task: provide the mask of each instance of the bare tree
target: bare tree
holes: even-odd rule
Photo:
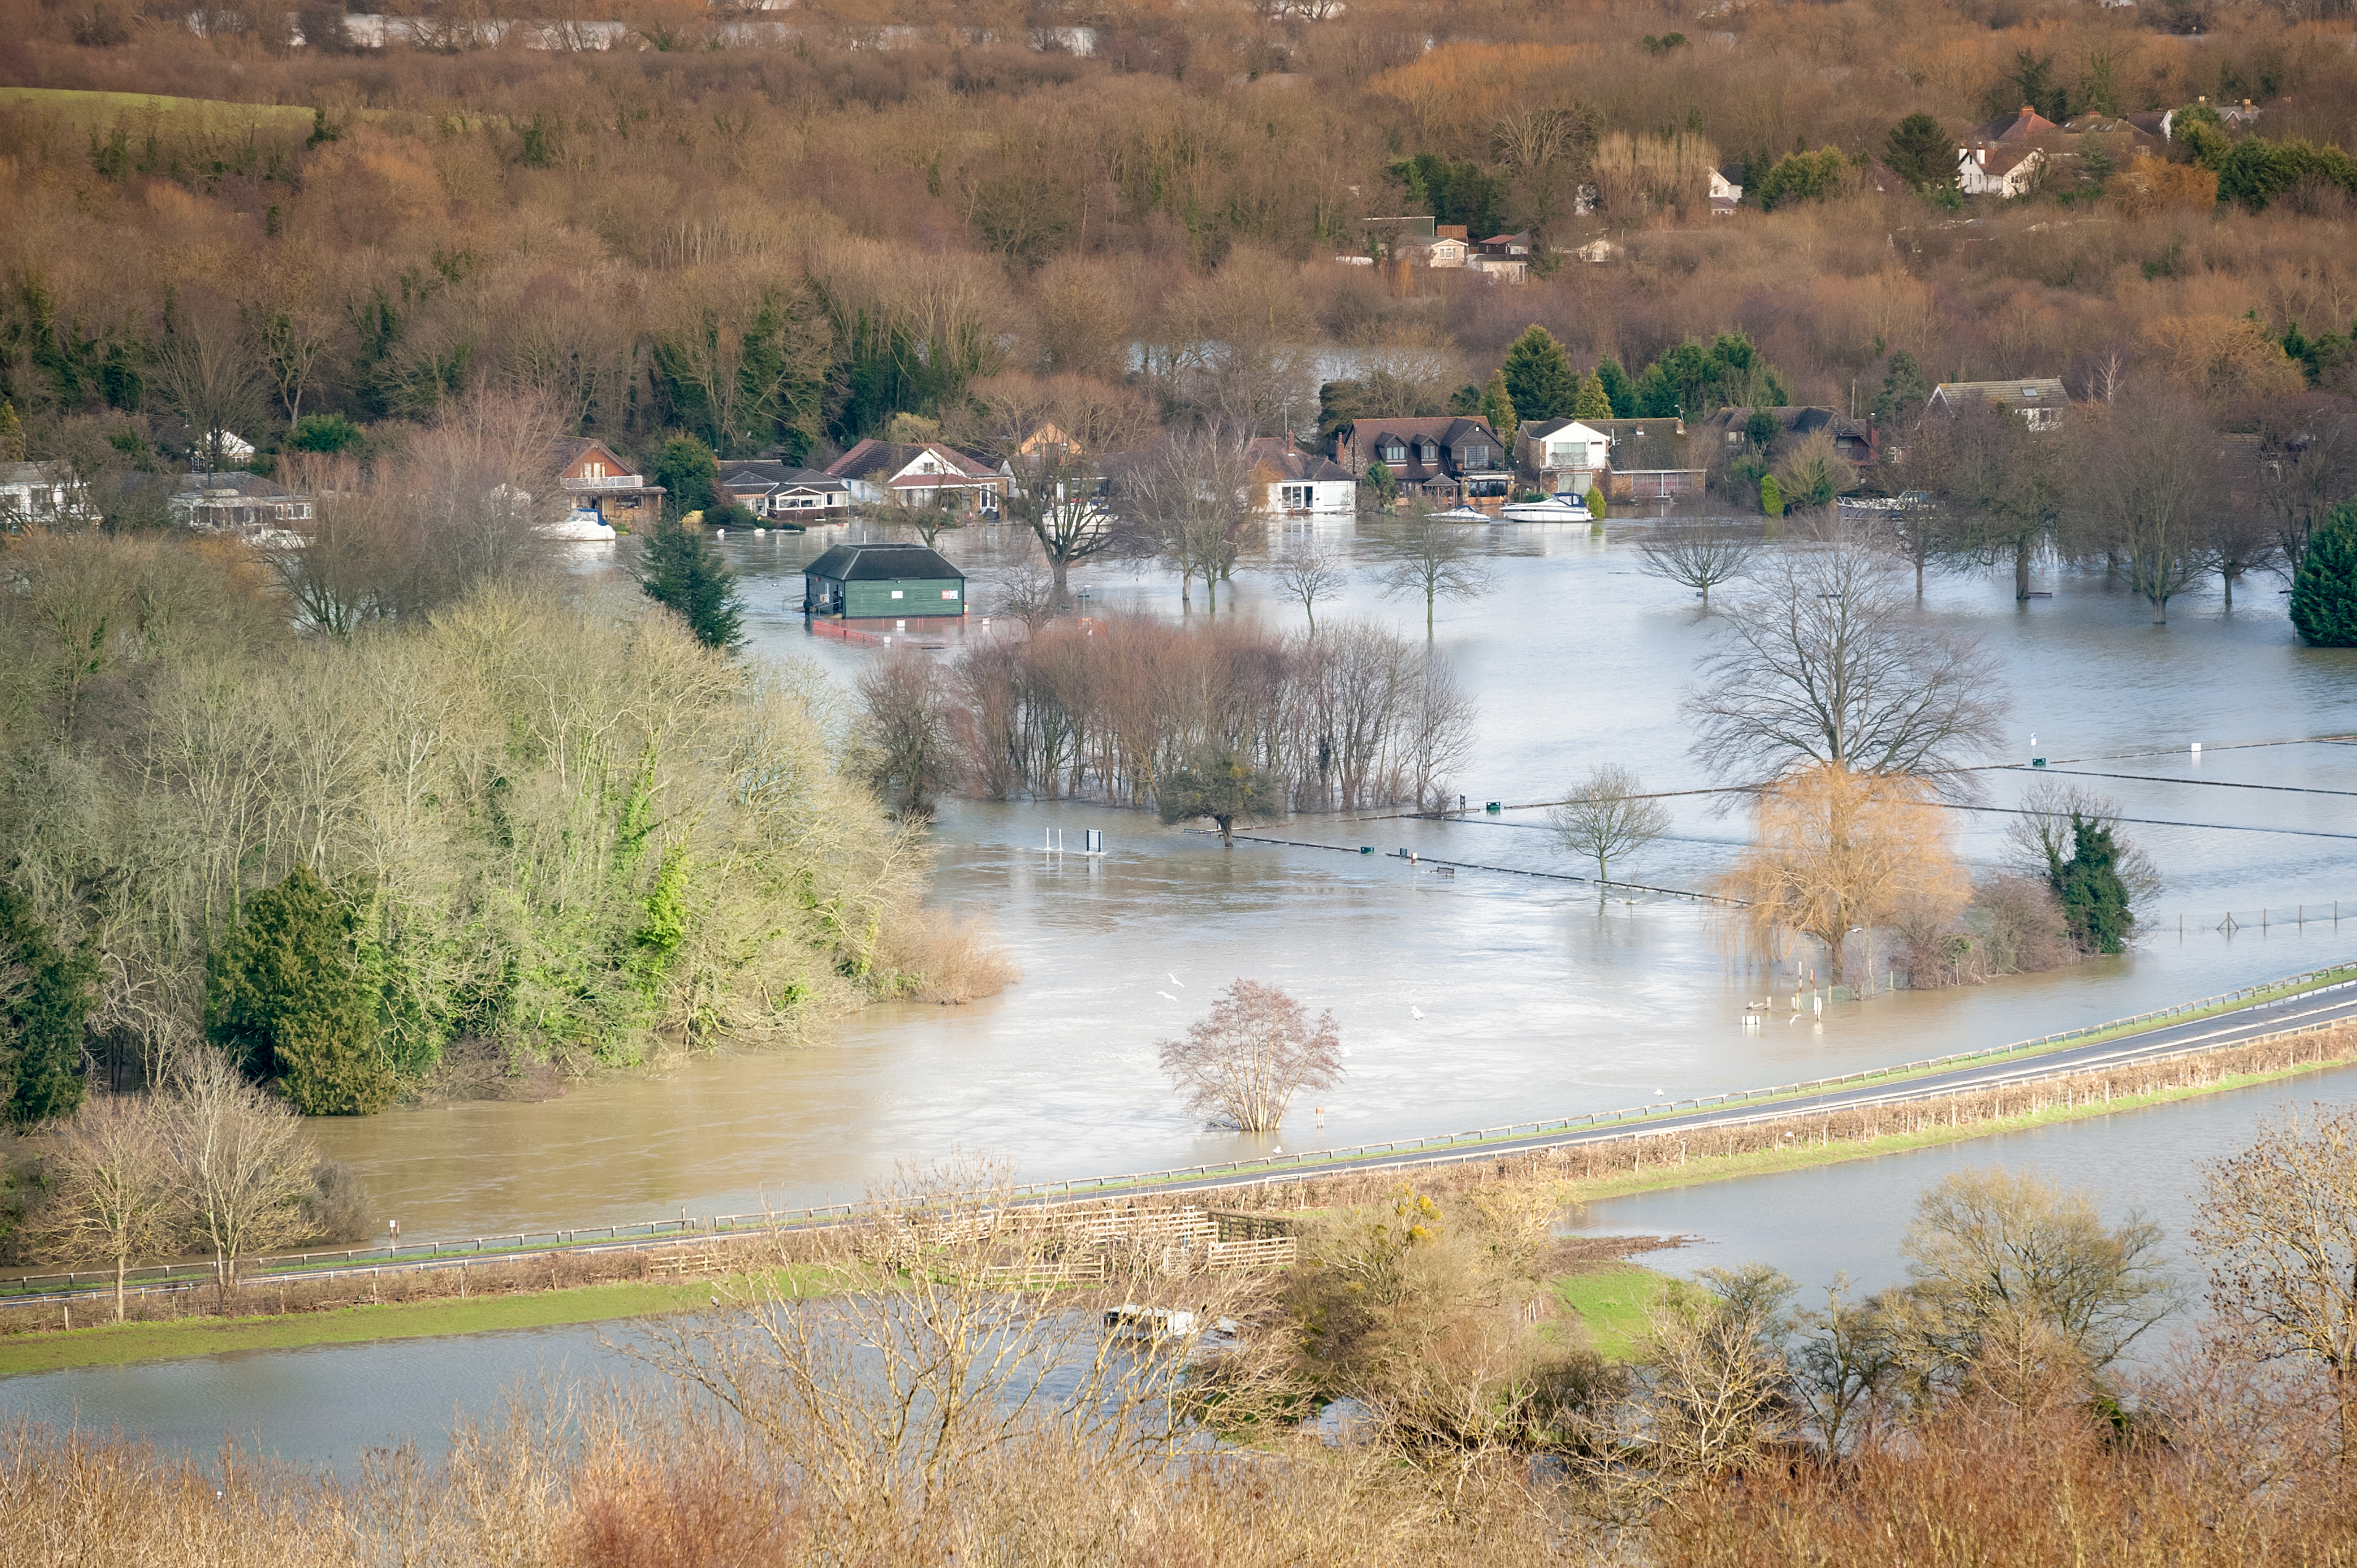
[[[2263,404],[2259,414],[2255,479],[2260,501],[2276,534],[2276,568],[2287,576],[2297,572],[2313,531],[2352,487],[2352,474],[2357,474],[2357,423],[2351,420],[2343,398],[2312,395]]]
[[[1661,838],[1671,825],[1668,811],[1659,801],[1644,795],[1641,780],[1632,770],[1614,763],[1596,767],[1562,801],[1549,809],[1549,819],[1566,849],[1595,862],[1599,885],[1609,880],[1609,862],[1640,851]]]
[[[292,1109],[247,1082],[221,1053],[203,1049],[188,1058],[159,1119],[171,1161],[178,1204],[191,1230],[215,1255],[218,1285],[224,1298],[234,1286],[241,1263],[249,1256],[301,1240],[312,1230],[304,1201],[315,1189],[317,1161]]]
[[[169,311],[155,358],[154,375],[166,399],[187,423],[199,464],[210,470],[226,467],[226,442],[241,426],[252,428],[266,416],[271,394],[269,377],[231,307],[210,301],[196,299]]]
[[[145,1099],[107,1095],[88,1100],[66,1124],[42,1164],[49,1199],[26,1228],[27,1240],[41,1251],[68,1261],[105,1262],[114,1270],[116,1320],[124,1320],[124,1276],[132,1261],[164,1251],[173,1232],[175,1189],[172,1165],[152,1106]]]
[[[1712,588],[1744,575],[1761,545],[1760,532],[1727,521],[1713,519],[1696,522],[1663,524],[1647,532],[1639,544],[1645,572],[1699,592],[1706,607]]]
[[[1180,1381],[1212,1316],[1232,1292],[1200,1275],[1185,1280],[1182,1308],[1125,1217],[1098,1208],[1079,1216],[1025,1207],[1004,1164],[961,1155],[931,1166],[904,1166],[870,1191],[860,1219],[726,1283],[722,1311],[650,1322],[639,1357],[721,1405],[771,1462],[791,1467],[802,1505],[860,1562],[910,1562],[942,1541],[975,1474],[1043,1449],[1124,1470],[1174,1453],[1189,1433],[1177,1419]]]
[[[2017,600],[2029,595],[2032,566],[2053,542],[2062,510],[2062,453],[2055,435],[2030,430],[2019,417],[1994,405],[1976,402],[1955,411],[1927,413],[1910,441],[1898,471],[1921,504],[1903,508],[1894,518],[1904,536],[1902,552],[1917,567],[1917,594],[1921,596],[1924,564],[1945,555],[2011,570]]]
[[[2090,406],[2080,422],[2077,504],[2094,541],[2126,567],[2131,589],[2153,607],[2155,624],[2165,624],[2168,602],[2197,584],[2210,564],[2205,527],[2211,511],[2226,504],[2218,435],[2200,404],[2174,388],[2133,385],[2113,403]]]
[[[992,613],[1019,621],[1034,638],[1053,618],[1060,592],[1053,575],[1038,561],[1027,560],[1003,572],[993,585]]]
[[[857,684],[862,712],[860,733],[864,769],[869,783],[901,819],[919,821],[930,819],[938,795],[956,779],[957,756],[951,738],[950,699],[942,670],[928,654],[913,647],[896,647],[861,673]]]
[[[1068,575],[1072,565],[1112,549],[1121,539],[1116,518],[1101,495],[1103,480],[1101,466],[1074,444],[1046,442],[1007,456],[1014,472],[1006,503],[1006,516],[1028,528],[1040,545],[1052,575],[1057,604],[1061,605],[1069,597]]]
[[[1351,579],[1346,555],[1313,539],[1278,556],[1269,569],[1271,578],[1286,596],[1302,603],[1313,634],[1315,630],[1314,605],[1318,598],[1334,595]]]
[[[2212,1308],[2243,1351],[2263,1360],[2295,1360],[2322,1369],[2337,1402],[2338,1446],[2344,1460],[2357,1450],[2357,1110],[2323,1113],[2313,1122],[2293,1115],[2281,1123],[2263,1122],[2256,1141],[2242,1153],[2209,1166],[2193,1239],[2208,1262]]]
[[[1299,1004],[1276,986],[1239,978],[1215,999],[1211,1014],[1189,1026],[1186,1038],[1159,1042],[1160,1064],[1192,1112],[1211,1114],[1243,1131],[1256,1132],[1277,1128],[1294,1095],[1302,1088],[1330,1088],[1340,1083],[1342,1072],[1339,1036],[1330,1010],[1312,1020]]]
[[[1682,707],[1696,722],[1695,755],[1719,777],[1747,783],[1793,767],[1832,763],[1852,770],[1926,778],[1945,793],[1962,792],[1966,776],[1955,773],[1995,742],[2003,709],[1994,665],[1978,643],[1919,619],[1891,558],[1854,539],[1838,537],[1829,543],[1786,547],[1753,572],[1753,585],[1726,609],[1727,643],[1703,665],[1703,679],[1687,692]]]
[[[1386,565],[1380,579],[1386,597],[1421,597],[1426,607],[1427,639],[1434,635],[1436,603],[1442,598],[1471,597],[1488,590],[1493,580],[1492,569],[1479,553],[1476,537],[1461,525],[1440,521],[1428,514],[1410,519],[1401,530],[1379,539],[1377,548]]]
[[[1890,1305],[1899,1354],[1919,1388],[1954,1387],[1989,1353],[2024,1347],[2023,1326],[2041,1328],[2092,1373],[2107,1367],[2178,1304],[2177,1290],[2167,1273],[2159,1230],[2133,1215],[2117,1227],[2106,1227],[2085,1194],[2061,1190],[2034,1175],[1988,1170],[1959,1172],[1923,1196],[1901,1249],[1910,1262],[1910,1284]]]
[[[1204,581],[1211,608],[1216,611],[1218,583],[1229,577],[1241,547],[1243,532],[1252,514],[1248,499],[1254,465],[1241,427],[1214,422],[1172,435],[1132,472],[1127,489],[1128,547],[1135,554],[1159,556],[1179,572],[1183,606],[1191,606],[1190,584],[1198,575]]]

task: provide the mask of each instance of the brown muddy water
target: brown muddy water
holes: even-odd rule
[[[1599,901],[1584,886],[1465,871],[1446,881],[1390,856],[1399,847],[1495,865],[1578,872],[1525,811],[1455,824],[1297,817],[1267,832],[1349,852],[1217,843],[1137,813],[1080,802],[955,803],[941,818],[935,901],[988,914],[1026,973],[1005,995],[963,1008],[877,1005],[809,1049],[717,1058],[589,1083],[546,1103],[476,1103],[314,1124],[330,1153],[359,1166],[378,1208],[410,1237],[466,1235],[845,1199],[899,1161],[966,1149],[1003,1155],[1032,1180],[1170,1167],[1252,1153],[1420,1135],[1773,1082],[2017,1039],[2345,960],[2357,948],[2357,840],[2187,826],[2133,826],[2168,878],[2147,939],[2126,957],[1968,990],[1896,995],[1747,1036],[1739,1008],[1766,986],[1734,966],[1706,909],[1679,898]],[[2357,728],[2357,653],[2299,648],[2271,584],[2247,584],[2230,615],[2212,594],[2179,599],[2167,628],[2098,576],[2060,573],[2026,606],[1988,576],[1933,578],[1923,614],[1988,639],[2010,682],[2016,750],[2059,759],[2151,753],[2079,768],[2136,776],[2099,781],[2137,819],[2357,835],[2351,798],[2209,787],[2193,779],[2357,790],[2357,753],[2338,743],[2224,748]],[[1625,762],[1656,789],[1703,785],[1676,703],[1715,634],[1691,596],[1637,571],[1636,523],[1595,532],[1532,526],[1486,529],[1498,582],[1481,601],[1441,606],[1437,642],[1480,704],[1480,737],[1458,787],[1474,802],[1544,800],[1598,761]],[[1154,1053],[1238,974],[1275,981],[1339,1017],[1351,1058],[1318,1133],[1305,1103],[1282,1133],[1257,1139],[1207,1130],[1178,1111]],[[874,650],[805,633],[799,568],[841,532],[725,538],[744,579],[753,657],[811,660],[845,686]],[[1744,824],[1679,800],[1674,835],[1621,873],[1666,886],[1700,887],[1725,865]],[[1093,611],[1178,615],[1176,582],[1161,573],[1111,566],[1075,573]],[[1360,579],[1318,616],[1370,616],[1420,636],[1422,605],[1383,601],[1365,566],[1369,530],[1344,523],[1330,536],[1360,555]],[[943,536],[987,608],[988,580],[1016,552],[1004,529]],[[1246,564],[1220,612],[1301,624]],[[1959,812],[1959,845],[1977,864],[1997,858],[2006,817]],[[1043,854],[1043,832],[1103,829],[1106,858]],[[586,578],[619,577],[616,546],[587,546],[574,564]],[[2014,800],[2029,775],[1993,777],[1989,801]]]

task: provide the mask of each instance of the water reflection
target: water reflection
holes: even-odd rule
[[[1352,1054],[1320,1135],[1303,1122],[1269,1140],[1296,1147],[1421,1134],[1776,1081],[2018,1038],[2346,959],[2357,940],[2329,919],[2227,935],[2215,929],[2226,909],[2357,907],[2348,842],[2170,828],[2136,829],[2169,877],[2155,936],[2126,957],[1968,990],[1898,996],[1746,1036],[1738,1015],[1760,982],[1732,969],[1707,911],[1680,900],[1599,903],[1580,886],[1467,873],[1442,882],[1386,856],[1402,845],[1467,861],[1577,872],[1526,812],[1452,824],[1295,818],[1282,833],[1337,850],[1241,845],[1232,854],[1139,814],[1082,802],[952,804],[939,825],[938,900],[990,914],[1027,973],[1007,994],[964,1009],[876,1006],[811,1050],[694,1062],[652,1077],[608,1079],[543,1105],[479,1104],[319,1125],[331,1152],[360,1165],[381,1210],[413,1235],[461,1234],[840,1199],[904,1156],[937,1156],[957,1144],[1011,1156],[1027,1177],[1060,1177],[1228,1159],[1256,1145],[1181,1117],[1154,1068],[1154,1047],[1238,973],[1276,980],[1339,1016]],[[2190,778],[2357,789],[2357,757],[2338,744],[2223,750],[2228,743],[2357,729],[2357,653],[2298,648],[2276,599],[2181,600],[2160,630],[2139,602],[2093,579],[2062,577],[2055,599],[2016,605],[2007,585],[1976,577],[1933,579],[1923,614],[1987,639],[2011,681],[2018,733],[2056,759],[2150,748],[2169,755],[2093,766],[2150,781],[2104,780],[2136,817],[2352,832],[2345,800],[2169,783]],[[1499,583],[1481,602],[1441,605],[1437,639],[1480,703],[1480,738],[1459,789],[1475,801],[1542,800],[1596,761],[1622,761],[1664,789],[1706,783],[1687,757],[1676,700],[1712,634],[1690,596],[1638,571],[1629,526],[1602,533],[1539,526],[1486,529]],[[845,683],[874,651],[808,635],[799,614],[801,566],[844,533],[725,538],[746,583],[755,652],[808,659]],[[1743,824],[1680,800],[1674,837],[1629,870],[1651,882],[1695,887],[1721,870]],[[1148,568],[1090,564],[1072,575],[1098,607],[1176,615],[1176,580]],[[1318,615],[1368,615],[1420,636],[1423,606],[1383,602],[1367,579],[1365,530],[1350,528],[1361,576]],[[1005,528],[945,533],[942,547],[981,585],[1020,553]],[[1300,624],[1246,564],[1222,613]],[[1103,864],[1040,853],[1043,830],[1104,829],[1112,854]],[[1977,862],[1998,856],[2006,818],[1966,813],[1959,842]],[[2026,779],[1999,775],[1991,799],[2006,803]]]

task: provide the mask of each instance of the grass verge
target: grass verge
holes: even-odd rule
[[[0,1376],[251,1350],[276,1349],[590,1323],[690,1310],[708,1305],[715,1288],[711,1282],[688,1280],[608,1283],[463,1298],[371,1305],[277,1316],[193,1318],[16,1334],[0,1340]],[[802,1294],[823,1288],[814,1277],[802,1282]]]
[[[1628,1360],[1633,1356],[1651,1308],[1671,1286],[1669,1276],[1632,1264],[1617,1264],[1586,1270],[1556,1277],[1548,1283],[1557,1301],[1578,1316],[1598,1352],[1612,1361]]]
[[[1582,1201],[1594,1201],[1751,1176],[1777,1174],[2051,1125],[2085,1121],[2129,1110],[2176,1103],[2215,1094],[2357,1066],[2357,1056],[2266,1071],[2226,1075],[2197,1086],[2166,1088],[2072,1107],[2049,1106],[2036,1112],[1914,1132],[1894,1133],[1867,1140],[1842,1139],[1722,1156],[1704,1156],[1648,1170],[1569,1182]]]

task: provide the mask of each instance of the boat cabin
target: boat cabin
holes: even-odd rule
[[[962,618],[965,613],[965,576],[937,552],[922,544],[877,542],[836,544],[805,567],[805,616],[823,616],[849,620]]]

